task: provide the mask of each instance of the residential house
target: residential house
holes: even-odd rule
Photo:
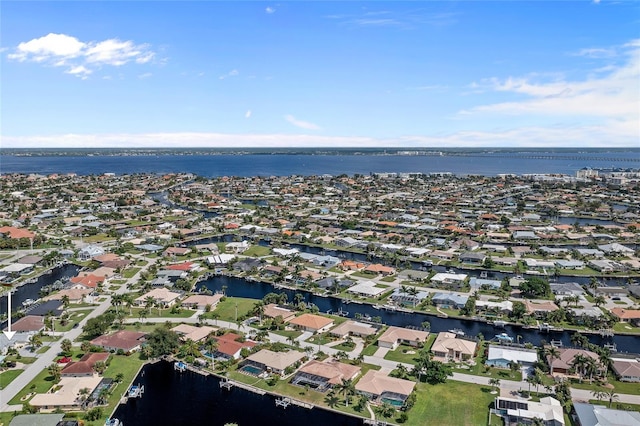
[[[474,356],[477,345],[475,341],[459,337],[455,333],[445,332],[439,332],[431,348],[435,359],[445,362],[453,361],[456,362],[462,362],[470,360]]]
[[[100,347],[108,351],[113,352],[120,350],[127,352],[133,352],[139,349],[144,341],[145,333],[137,332],[126,330],[119,330],[112,334],[108,335],[103,335],[91,340],[91,344],[95,346]]]
[[[341,384],[343,380],[354,380],[360,373],[362,367],[344,363],[331,359],[323,362],[314,360],[310,361],[299,369],[292,380],[291,384],[302,386],[308,386],[318,391],[322,392],[335,385]]]
[[[459,258],[460,262],[469,264],[473,264],[478,265],[483,263],[487,257],[485,253],[477,252],[465,252],[460,254],[458,258]]]
[[[445,273],[440,272],[435,274],[431,279],[432,283],[442,286],[456,288],[461,288],[467,278],[467,274],[463,274]]]
[[[391,377],[384,372],[373,370],[369,370],[355,385],[356,392],[365,396],[375,403],[389,402],[395,405],[403,404],[413,391],[416,385],[413,381]]]
[[[559,375],[572,376],[578,374],[571,371],[576,357],[578,355],[590,358],[595,361],[598,367],[599,373],[604,373],[605,367],[600,364],[599,357],[596,353],[584,349],[566,348],[558,348],[559,357],[553,359],[549,356],[547,356],[547,362],[553,372],[553,375]]]
[[[195,342],[200,342],[207,338],[210,334],[217,329],[212,327],[206,326],[201,326],[199,327],[187,324],[180,324],[170,329],[179,335],[182,341],[191,340]]]
[[[378,331],[378,329],[369,324],[350,320],[348,320],[337,326],[329,331],[330,335],[343,339],[349,336],[355,336],[365,338],[368,336],[375,335]]]
[[[525,307],[528,313],[538,318],[543,318],[551,312],[558,310],[559,308],[554,302],[550,301],[541,301],[535,302],[528,300],[524,300]]]
[[[193,309],[200,310],[206,310],[208,306],[210,310],[214,310],[217,305],[223,296],[220,294],[209,295],[197,294],[188,297],[182,301],[182,306]]]
[[[176,303],[181,295],[181,293],[171,291],[165,288],[156,288],[152,290],[135,299],[134,298],[134,303],[139,306],[146,306],[148,298],[151,298],[157,307],[158,306],[164,308],[170,307]]]
[[[387,276],[395,274],[395,268],[390,267],[379,264],[371,264],[364,268],[364,272],[368,272],[377,274],[385,276]]]
[[[460,308],[464,307],[469,297],[468,295],[463,295],[452,293],[435,293],[431,299],[433,304],[438,307],[445,308],[462,309]]]
[[[612,358],[611,361],[613,370],[615,374],[619,381],[630,382],[640,382],[640,361],[637,359],[624,359]]]
[[[37,410],[49,411],[58,409],[66,411],[81,411],[83,402],[84,401],[80,398],[82,389],[89,389],[91,393],[102,382],[102,378],[96,375],[89,377],[63,377],[56,385],[56,393],[39,393],[32,397],[29,404]]]
[[[105,254],[105,250],[101,246],[90,244],[80,249],[77,256],[79,260],[84,261],[92,259],[92,258],[100,256]]]
[[[214,358],[219,359],[229,360],[233,359],[237,360],[241,358],[242,349],[250,349],[256,346],[258,344],[250,340],[246,340],[241,336],[231,332],[223,335],[215,337],[215,339],[218,343],[216,351],[213,355]]]
[[[501,396],[495,399],[493,413],[503,418],[505,426],[514,426],[524,424],[533,424],[534,419],[541,419],[543,426],[564,426],[565,424],[562,404],[557,400],[551,397],[547,397],[541,398],[539,402],[529,401],[521,399],[504,397]]]
[[[106,352],[99,353],[90,352],[85,354],[76,362],[68,362],[61,371],[61,377],[91,377],[96,373],[94,368],[97,362],[107,363],[110,354]]]
[[[12,331],[20,333],[26,333],[30,335],[36,334],[43,330],[45,326],[43,317],[34,315],[27,315],[15,321],[12,325]]]
[[[264,306],[264,311],[263,316],[270,318],[275,318],[279,316],[283,319],[284,323],[285,322],[289,321],[295,317],[295,312],[287,308],[281,307],[276,304],[269,304]]]
[[[384,287],[377,287],[377,284],[375,282],[367,280],[368,281],[362,281],[355,285],[349,288],[347,291],[353,294],[364,297],[375,297],[386,291]]]
[[[334,324],[334,320],[318,315],[305,313],[300,316],[294,318],[289,320],[289,324],[298,329],[305,331],[316,333],[322,333],[329,330]]]
[[[186,256],[187,255],[193,251],[189,248],[185,247],[167,247],[163,252],[163,256],[168,257]]]
[[[418,330],[399,327],[391,326],[378,338],[378,346],[394,350],[401,344],[417,347],[422,346],[430,334],[425,331]]]
[[[610,311],[611,313],[619,322],[630,323],[636,326],[640,326],[640,310],[636,310],[621,308],[612,308]]]
[[[510,347],[501,345],[489,345],[487,353],[487,359],[485,364],[493,367],[502,368],[510,368],[510,363],[518,363],[527,368],[532,367],[537,361],[537,351],[534,349],[530,349],[514,347]]]
[[[629,426],[635,426],[640,425],[640,412],[636,411],[622,410],[608,408],[605,406],[576,402],[573,404],[576,415],[576,425],[581,426],[616,426],[620,425]]]
[[[244,360],[243,365],[250,365],[271,373],[283,375],[285,374],[285,370],[290,367],[295,368],[295,366],[300,364],[305,357],[305,353],[293,350],[286,352],[275,352],[265,349],[263,349],[256,353],[252,354]]]

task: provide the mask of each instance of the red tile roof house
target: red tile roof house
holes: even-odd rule
[[[89,377],[94,375],[95,373],[94,367],[97,362],[106,362],[111,354],[105,352],[103,353],[86,353],[78,362],[70,362],[62,369],[61,374],[62,377]]]
[[[145,333],[124,330],[120,330],[110,335],[105,335],[97,337],[90,342],[92,345],[100,347],[106,350],[115,352],[121,349],[125,352],[133,352],[139,350],[144,340]]]
[[[219,344],[214,355],[215,358],[234,359],[240,359],[242,349],[245,348],[251,349],[257,345],[255,342],[246,340],[247,341],[238,341],[243,337],[234,333],[226,333],[226,334],[215,338]]]
[[[321,333],[329,330],[334,324],[334,320],[319,315],[309,314],[304,314],[289,321],[289,324],[301,330],[316,333]]]
[[[71,284],[75,284],[70,288],[81,288],[96,289],[99,283],[103,283],[105,280],[104,276],[100,276],[89,274],[82,276],[77,276],[70,279]]]
[[[618,321],[626,323],[631,323],[637,326],[640,326],[640,310],[633,310],[621,308],[614,308],[610,310],[612,315],[618,319]]]
[[[365,272],[370,272],[383,275],[384,276],[392,275],[395,273],[395,269],[391,267],[389,267],[379,264],[371,264],[364,269]]]

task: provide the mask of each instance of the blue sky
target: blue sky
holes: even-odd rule
[[[1,127],[2,147],[139,147],[162,146],[193,147],[339,146],[476,147],[640,146],[640,3],[633,1],[584,1],[370,2],[332,1],[230,2],[203,1],[195,2],[0,2]]]

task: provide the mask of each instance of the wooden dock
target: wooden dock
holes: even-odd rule
[[[235,381],[226,379],[228,380],[220,380],[220,387],[227,390],[231,390],[233,387],[237,387],[255,393],[259,395],[265,395],[267,392],[264,390],[250,385]]]

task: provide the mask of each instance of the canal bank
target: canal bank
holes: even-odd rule
[[[379,317],[384,324],[405,327],[421,327],[424,321],[429,321],[431,332],[439,332],[457,329],[464,331],[466,335],[475,336],[481,334],[488,340],[501,333],[506,332],[515,340],[520,336],[518,340],[522,343],[528,342],[538,346],[545,342],[560,341],[565,346],[570,345],[572,331],[564,331],[551,330],[543,332],[518,325],[506,324],[500,327],[472,319],[450,318],[444,318],[436,315],[419,312],[388,311],[381,309],[375,309],[373,305],[367,303],[355,302],[348,303],[340,298],[319,296],[305,290],[296,290],[285,288],[277,289],[270,283],[253,281],[249,282],[244,279],[230,276],[214,276],[199,283],[197,288],[206,288],[214,292],[225,292],[228,296],[261,299],[267,294],[272,292],[285,293],[289,301],[293,301],[296,293],[303,295],[305,303],[311,303],[317,306],[320,312],[348,312],[348,318],[363,317]],[[591,343],[602,346],[609,344],[615,344],[619,352],[638,352],[640,348],[640,337],[628,335],[603,336],[596,334],[585,334]]]
[[[119,405],[112,416],[127,425],[161,425],[170,424],[222,426],[227,423],[236,423],[240,425],[291,426],[305,425],[310,426],[349,426],[362,425],[363,419],[317,407],[311,409],[291,404],[286,409],[276,406],[277,395],[267,392],[263,395],[237,386],[228,391],[220,386],[221,378],[214,375],[203,375],[188,370],[181,372],[175,371],[171,362],[162,361],[152,364],[146,364],[133,382],[146,388],[142,398],[129,399],[126,404]]]

